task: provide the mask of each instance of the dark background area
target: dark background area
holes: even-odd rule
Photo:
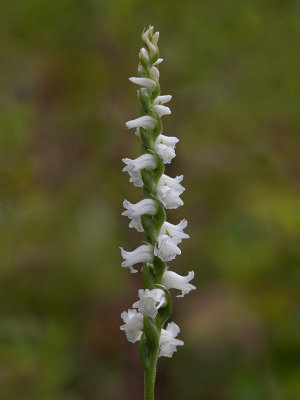
[[[120,245],[131,251],[141,243],[142,235],[128,228],[128,220],[121,216],[123,198],[135,203],[142,198],[141,190],[133,187],[122,172],[122,157],[134,158],[141,154],[139,138],[125,128],[125,122],[138,116],[136,89],[127,79],[135,74],[142,29],[152,23],[160,32],[162,94],[172,94],[172,115],[164,118],[164,134],[178,137],[177,156],[166,170],[171,177],[184,173],[184,207],[168,211],[168,221],[176,223],[185,217],[189,222],[187,232],[192,237],[181,245],[182,255],[169,265],[181,275],[195,269],[197,291],[175,301],[172,319],[181,326],[180,338],[186,343],[171,359],[160,359],[158,368],[157,399],[218,400],[300,400],[299,273],[300,192],[299,188],[300,66],[299,57],[300,1],[237,0],[215,1],[53,0],[1,1],[0,36],[0,172],[1,190],[0,217],[0,398],[4,400],[137,400],[143,397],[143,372],[138,357],[138,346],[128,343],[120,329],[120,313],[130,308],[141,285],[141,274],[132,275],[121,267]]]

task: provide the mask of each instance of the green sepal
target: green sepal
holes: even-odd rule
[[[140,60],[143,67],[147,72],[150,68],[150,60],[146,58],[141,54]]]
[[[137,77],[148,77],[147,70],[144,69],[141,63],[138,65],[137,72]]]
[[[162,279],[162,277],[166,269],[166,263],[162,261],[159,257],[155,256],[154,259],[153,263],[154,267],[155,274],[156,280],[157,283],[160,284]]]
[[[164,323],[170,316],[172,312],[172,298],[169,290],[164,286],[156,283],[155,288],[163,289],[166,295],[166,299],[167,303],[165,307],[161,307],[158,311],[158,313],[155,320],[156,326],[160,329],[161,329]]]
[[[139,353],[140,359],[144,369],[147,370],[148,370],[150,366],[150,362],[151,350],[149,346],[149,344],[146,338],[144,333],[143,333],[140,340],[139,345]]]
[[[143,215],[141,215],[141,220],[144,230],[150,238],[151,239],[151,243],[154,244],[157,236],[157,233],[156,226],[153,220],[152,216],[145,214]]]
[[[155,216],[154,216],[157,233],[158,235],[159,233],[161,228],[166,219],[166,213],[164,208],[162,204],[158,201],[157,202],[157,212]]]
[[[149,193],[154,194],[156,189],[156,187],[155,183],[153,179],[153,175],[151,171],[146,169],[142,169],[141,172],[142,179],[144,184],[144,186]]]
[[[154,142],[155,142],[157,138],[161,133],[163,129],[162,121],[158,118],[156,124],[156,125],[153,130],[153,136],[154,136],[153,138]]]
[[[152,92],[151,95],[153,101],[159,94],[160,96],[160,86],[158,82],[156,82],[156,84],[155,88]]]
[[[156,184],[157,184],[160,178],[164,171],[164,164],[159,156],[156,156],[156,158],[157,166],[155,170],[153,170],[154,179]]]
[[[151,133],[145,129],[141,127],[140,130],[141,137],[143,146],[148,152],[150,150],[153,151],[153,141]]]
[[[152,318],[148,316],[144,316],[144,332],[148,343],[151,351],[156,351],[159,345],[159,339],[160,335],[156,325]]]
[[[143,90],[139,89],[139,97],[141,104],[142,108],[147,111],[148,113],[151,108],[151,100],[149,94],[147,90]]]
[[[154,56],[152,58],[150,55],[150,63],[153,64],[158,60],[159,56],[159,49],[157,45],[155,45],[156,47],[156,52]]]
[[[143,284],[145,288],[150,290],[154,289],[155,285],[155,276],[153,267],[146,264],[144,264],[142,270],[142,278]]]

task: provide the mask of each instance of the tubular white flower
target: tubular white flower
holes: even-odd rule
[[[151,154],[143,154],[143,155],[134,160],[127,158],[122,159],[122,160],[126,165],[123,169],[122,171],[127,172],[129,173],[130,177],[130,182],[132,182],[134,186],[138,187],[142,187],[143,183],[141,175],[141,170],[145,168],[149,169],[153,169],[156,168],[156,162],[155,157]]]
[[[166,221],[164,222],[160,231],[160,235],[162,235],[166,234],[170,236],[174,239],[177,244],[180,243],[184,239],[188,239],[189,237],[190,236],[182,231],[187,227],[187,220],[183,219],[176,225],[170,223]]]
[[[153,107],[154,110],[158,116],[160,118],[165,115],[171,114],[171,111],[169,107],[159,104],[155,105]]]
[[[160,96],[156,96],[158,97],[154,100],[153,104],[155,105],[160,104],[164,104],[168,102],[172,99],[172,95],[162,95]]]
[[[175,156],[175,148],[176,144],[179,140],[175,137],[170,137],[160,134],[162,135],[159,135],[155,143],[154,148],[155,152],[161,157],[163,162],[166,164],[170,163],[171,161]]]
[[[168,209],[175,209],[184,204],[180,198],[180,194],[182,194],[185,189],[180,183],[183,179],[183,175],[172,178],[164,174],[163,174],[158,183],[157,190],[157,196],[163,205]]]
[[[121,265],[121,266],[125,268],[128,267],[132,273],[138,272],[132,266],[138,263],[149,263],[153,261],[153,250],[151,246],[149,245],[142,245],[137,248],[134,251],[130,252],[125,251],[121,246],[120,248],[121,250],[121,254],[124,260]]]
[[[138,312],[134,309],[130,309],[126,312],[125,310],[121,315],[122,320],[123,318],[124,324],[119,328],[125,332],[128,342],[129,341],[133,343],[137,342],[141,338],[143,326],[143,315]]]
[[[178,297],[184,297],[184,295],[189,293],[191,290],[195,290],[196,288],[195,286],[189,283],[194,277],[194,271],[190,271],[187,276],[182,276],[172,271],[165,271],[163,275],[162,281],[162,285],[163,285],[168,289],[176,289],[181,290],[182,294],[180,295],[175,296]]]
[[[158,58],[157,61],[156,60],[154,64],[153,64],[155,67],[163,62],[165,60],[162,58]]]
[[[164,307],[166,304],[166,299],[165,292],[160,289],[155,289],[151,290],[147,289],[145,290],[141,289],[138,291],[140,300],[133,304],[133,308],[138,308],[139,312],[144,316],[148,316],[152,318],[155,318],[160,307]]]
[[[158,65],[162,62],[163,62],[163,58],[158,58],[157,60],[153,65],[153,66],[157,66]]]
[[[129,80],[133,83],[144,87],[152,91],[155,89],[156,85],[155,81],[153,79],[145,78],[134,77],[130,77]]]
[[[160,134],[157,139],[156,142],[157,143],[161,143],[169,147],[175,148],[176,144],[180,141],[179,140],[177,137],[169,136],[164,135]]]
[[[142,116],[133,120],[127,121],[126,123],[126,127],[129,129],[142,127],[146,129],[150,129],[150,130],[154,129],[156,122],[155,118],[147,115],[146,116]]]
[[[173,353],[177,351],[177,346],[181,346],[184,345],[184,342],[175,338],[178,334],[180,331],[180,327],[179,329],[178,325],[173,322],[172,322],[167,325],[166,329],[162,329],[161,332],[159,347],[159,356],[172,357]]]
[[[149,56],[147,51],[143,46],[140,50],[139,56],[141,60],[143,57],[145,60],[149,62]]]
[[[159,32],[158,31],[154,33],[152,38],[152,42],[155,44],[157,44],[159,37]]]
[[[164,164],[169,164],[171,161],[176,155],[175,150],[172,148],[165,145],[161,143],[157,143],[154,145],[154,149],[157,155],[158,154],[160,156]]]
[[[143,40],[145,41],[150,52],[151,57],[153,57],[156,53],[157,49],[155,41],[157,39],[154,39],[154,44],[150,41],[149,36],[150,31],[152,27],[149,28],[149,29],[145,31],[142,35]],[[155,35],[156,34],[152,35],[155,36]],[[153,38],[152,39],[153,41]]]
[[[177,242],[171,237],[167,235],[161,235],[157,237],[157,242],[154,249],[154,255],[159,257],[164,262],[173,260],[176,256],[181,254],[181,250],[177,247]]]
[[[160,74],[158,69],[154,66],[150,69],[150,77],[154,80],[158,81],[159,79]]]
[[[132,221],[128,224],[130,228],[134,228],[139,232],[143,232],[144,230],[141,221],[141,215],[147,214],[150,215],[155,215],[157,211],[157,206],[156,202],[152,199],[146,198],[135,204],[133,204],[126,200],[124,200],[123,205],[126,210],[121,214],[128,217]]]

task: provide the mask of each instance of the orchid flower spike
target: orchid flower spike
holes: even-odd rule
[[[166,263],[175,259],[182,252],[178,246],[183,240],[190,237],[185,231],[188,222],[183,218],[177,225],[166,221],[166,210],[175,209],[184,204],[181,196],[185,189],[182,185],[183,175],[173,178],[165,174],[165,165],[170,164],[176,155],[175,148],[179,141],[177,137],[164,135],[162,118],[171,114],[171,110],[166,104],[172,99],[171,95],[161,94],[159,81],[160,77],[159,66],[163,60],[159,55],[158,43],[159,33],[154,31],[154,26],[150,27],[142,32],[142,46],[139,52],[139,63],[136,76],[128,78],[135,86],[140,103],[141,115],[127,122],[125,126],[129,129],[135,129],[135,135],[141,139],[142,154],[135,159],[123,158],[124,166],[123,171],[128,172],[130,182],[137,187],[142,187],[144,198],[134,204],[127,200],[123,202],[124,210],[121,214],[129,218],[129,227],[145,234],[143,243],[131,252],[126,251],[121,247],[121,254],[123,258],[122,267],[129,268],[130,272],[137,272],[134,266],[142,263],[142,279],[144,288],[138,291],[139,300],[135,301],[130,310],[121,313],[124,324],[119,328],[124,331],[128,340],[133,343],[140,341],[140,348],[139,352],[142,364],[145,370],[145,400],[154,400],[154,391],[156,364],[159,356],[171,357],[178,347],[184,344],[182,340],[176,339],[181,329],[173,321],[164,327],[172,311],[172,297],[169,289],[175,289],[181,291],[177,297],[182,297],[196,288],[190,282],[194,277],[193,270],[184,277],[168,269]]]

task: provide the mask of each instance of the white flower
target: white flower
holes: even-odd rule
[[[165,164],[167,164],[171,162],[171,161],[175,156],[175,149],[176,143],[180,140],[175,137],[170,137],[160,134],[157,139],[155,143],[154,148],[155,152],[160,156]]]
[[[161,96],[157,96],[153,103],[154,105],[159,104],[164,104],[168,102],[172,99],[172,96],[170,95],[159,95]]]
[[[147,168],[148,169],[152,169],[156,168],[156,162],[155,157],[151,154],[143,154],[143,155],[134,160],[127,158],[122,159],[122,160],[126,165],[123,169],[122,171],[127,172],[129,173],[130,177],[130,182],[132,182],[134,186],[138,187],[142,187],[143,183],[141,175],[141,169]]]
[[[138,272],[132,266],[137,263],[148,263],[153,261],[153,250],[151,246],[149,245],[142,245],[137,248],[134,251],[130,252],[125,251],[122,247],[120,247],[122,256],[124,260],[121,265],[123,267],[129,267],[131,272],[133,273]]]
[[[145,31],[142,35],[143,40],[146,42],[147,46],[149,49],[151,57],[152,57],[156,54],[157,50],[156,44],[156,40],[158,40],[158,36],[156,32],[152,37],[152,42],[153,40],[154,44],[150,41],[149,36],[150,31],[154,32],[153,31],[153,27],[151,25],[148,30]]]
[[[120,315],[123,320],[125,324],[120,327],[121,330],[125,331],[126,336],[128,340],[129,341],[133,343],[134,343],[139,340],[140,340],[142,334],[143,324],[143,315],[138,312],[135,310],[129,309],[126,313],[125,311]]]
[[[169,107],[159,104],[153,106],[154,111],[155,111],[159,118],[165,115],[171,114],[171,111]]]
[[[183,175],[172,178],[164,174],[163,174],[160,179],[158,183],[157,190],[157,196],[166,209],[175,209],[182,205],[183,205],[183,201],[179,197],[185,189],[180,183],[183,179]]]
[[[166,305],[166,299],[165,292],[160,289],[155,289],[151,290],[147,289],[141,289],[138,291],[140,300],[134,303],[132,307],[137,308],[142,315],[152,317],[150,318],[155,318],[157,314],[159,308]]]
[[[160,231],[160,235],[166,234],[170,236],[175,240],[177,244],[182,242],[181,241],[184,239],[188,239],[189,235],[183,232],[187,225],[187,220],[183,219],[176,225],[170,223],[166,221],[164,222]]]
[[[158,65],[162,62],[163,62],[163,59],[162,58],[158,58],[157,60],[153,65],[153,66],[157,66]]]
[[[157,80],[158,82],[160,74],[158,69],[154,66],[152,66],[150,70],[150,76],[151,78]]]
[[[140,117],[126,122],[126,126],[128,129],[142,127],[146,129],[150,129],[151,130],[155,128],[156,122],[155,118],[154,118],[150,116],[142,116]]]
[[[181,250],[177,247],[177,244],[175,240],[171,237],[167,235],[159,235],[157,238],[157,242],[154,249],[154,255],[159,257],[164,262],[173,260],[176,256],[177,255],[181,254]]]
[[[182,291],[182,295],[178,295],[175,297],[184,297],[184,295],[189,293],[191,290],[195,290],[196,288],[195,286],[189,283],[194,277],[194,271],[190,271],[187,276],[182,276],[172,271],[165,271],[163,275],[162,281],[162,285],[163,285],[168,289],[177,289]]]
[[[173,353],[177,350],[177,346],[181,346],[184,345],[184,342],[175,338],[178,334],[180,331],[180,327],[179,329],[178,325],[173,322],[172,322],[167,325],[166,329],[162,329],[161,332],[159,347],[159,356],[172,357]]]
[[[144,47],[142,48],[141,49],[139,54],[140,60],[142,57],[146,60],[149,61],[149,56],[147,51]]]
[[[138,77],[130,77],[129,80],[133,83],[144,87],[152,91],[155,89],[156,85],[155,81],[153,79]]]
[[[147,214],[150,215],[155,215],[157,211],[157,206],[156,202],[152,199],[146,198],[135,204],[133,204],[126,200],[124,200],[123,205],[126,210],[121,214],[128,217],[132,221],[128,224],[130,228],[134,228],[139,232],[143,232],[143,227],[141,221],[141,215]]]
[[[152,37],[152,42],[155,44],[157,44],[159,37],[159,32],[158,31],[154,33]]]

